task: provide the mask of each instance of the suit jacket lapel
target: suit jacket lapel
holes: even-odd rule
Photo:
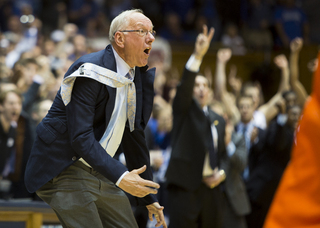
[[[146,67],[140,68],[142,84],[142,100],[143,104],[142,111],[142,119],[141,124],[143,129],[145,128],[147,124],[151,114],[153,106],[154,92],[154,87],[153,87],[155,75],[155,68],[153,68],[147,71],[148,67],[149,66],[144,66]]]
[[[143,100],[142,83],[140,71],[138,67],[136,67],[135,72],[135,74],[134,81],[136,89],[136,107],[135,124],[135,128],[140,128],[140,124],[142,115],[142,104]]]
[[[114,56],[111,45],[108,45],[105,50],[103,57],[102,65],[106,68],[114,71],[117,72],[115,57]],[[107,89],[109,94],[109,99],[106,105],[105,114],[106,112],[106,126],[107,126],[109,122],[115,105],[116,89],[109,86],[106,86]]]

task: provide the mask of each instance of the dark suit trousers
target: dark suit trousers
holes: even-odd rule
[[[84,227],[105,228],[109,227],[134,228],[138,228],[128,199],[124,192],[113,183],[96,171],[88,167],[81,162],[77,161],[62,172],[57,176],[43,186],[36,192],[40,198],[50,205],[57,215],[63,227],[74,228]]]
[[[194,192],[186,191],[179,187],[172,185],[168,187],[168,198],[169,224],[169,228],[220,228],[222,224],[222,211],[223,213],[222,196],[223,196],[219,186],[212,189],[209,188],[203,184]]]

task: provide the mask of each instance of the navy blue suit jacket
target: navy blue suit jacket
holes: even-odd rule
[[[28,191],[33,192],[50,180],[76,161],[81,157],[100,173],[110,180],[115,183],[118,179],[127,169],[131,170],[147,164],[147,170],[140,175],[142,178],[152,180],[152,174],[149,163],[149,152],[145,142],[144,129],[150,117],[153,104],[153,95],[154,97],[153,85],[155,69],[147,71],[147,66],[142,68],[136,67],[134,80],[136,88],[137,103],[136,108],[135,130],[131,133],[127,121],[122,140],[117,153],[124,152],[126,157],[127,167],[109,155],[101,146],[99,142],[110,120],[115,103],[116,89],[105,85],[89,78],[77,78],[74,85],[70,103],[65,107],[60,94],[60,89],[57,94],[52,106],[47,115],[38,126],[36,130],[37,134],[27,166],[25,176],[25,183]],[[104,50],[86,55],[78,59],[69,69],[65,75],[65,77],[71,74],[84,63],[89,62],[107,68],[116,72],[116,61],[110,44]],[[155,201],[154,196],[148,195],[140,200],[142,204],[149,204]]]

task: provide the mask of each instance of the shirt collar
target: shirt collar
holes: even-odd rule
[[[208,115],[209,114],[208,107],[209,106],[204,106],[202,109],[205,114]]]
[[[131,68],[119,55],[114,49],[112,46],[111,46],[115,57],[117,69],[117,73],[123,76],[124,76],[128,73],[130,69],[133,69],[133,76],[134,78],[135,68]]]
[[[245,128],[248,130],[250,130],[254,128],[254,122],[252,119],[249,123],[245,124],[242,122],[239,123],[238,127],[239,131],[241,131]]]

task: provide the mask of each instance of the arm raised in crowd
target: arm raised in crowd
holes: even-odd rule
[[[219,49],[217,55],[217,61],[215,75],[215,89],[214,87],[215,95],[216,99],[221,101],[226,104],[226,111],[229,116],[231,116],[231,120],[233,124],[237,123],[240,119],[240,114],[235,102],[235,98],[232,95],[232,94],[227,91],[226,80],[226,64],[230,59],[232,55],[231,49],[227,48],[222,48],[224,49]]]
[[[299,80],[299,66],[298,68],[299,56],[300,52],[303,46],[303,39],[299,38],[295,38],[290,44],[290,51],[291,49],[290,56],[290,60],[289,58],[290,64],[290,84],[292,89],[297,95],[297,101],[299,105],[303,106],[308,96],[307,92],[302,84]]]
[[[282,99],[282,93],[290,89],[289,82],[289,71],[287,57],[286,59],[285,55],[281,54],[281,55],[276,56],[274,60],[275,64],[280,68],[281,72],[281,78],[278,91],[270,100],[259,108],[259,110],[263,112],[266,118],[267,123],[268,123],[277,115],[279,110],[278,109],[276,105],[279,100]]]

